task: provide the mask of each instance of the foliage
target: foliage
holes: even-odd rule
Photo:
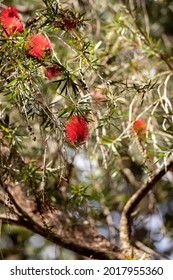
[[[135,184],[130,184],[128,176],[132,177],[135,182],[144,182],[156,168],[164,167],[172,152],[173,115],[172,110],[172,74],[173,68],[171,48],[168,48],[169,38],[163,33],[164,41],[154,37],[153,20],[159,20],[154,9],[154,17],[148,7],[148,1],[64,1],[44,0],[27,5],[20,1],[10,1],[10,4],[16,5],[24,28],[23,32],[16,32],[5,35],[2,24],[0,34],[0,54],[1,58],[0,77],[1,98],[0,109],[0,173],[4,178],[11,177],[15,183],[20,183],[29,198],[33,194],[39,204],[48,201],[62,206],[74,222],[89,219],[102,234],[106,230],[106,236],[114,243],[119,244],[119,217],[125,204],[136,190]],[[158,240],[166,237],[172,245],[172,190],[173,174],[170,170],[156,185],[152,194],[146,197],[133,214],[133,240],[140,240],[153,249],[171,257],[173,249],[162,249]],[[77,127],[81,121],[85,135],[79,134],[83,142],[79,144],[75,138],[71,145],[66,134],[67,125],[74,115],[78,116]],[[42,33],[42,38],[47,38],[48,45],[40,55],[32,55],[32,46],[27,44],[27,39]],[[36,248],[35,253],[28,250],[28,243],[33,233],[17,231],[17,236],[22,236],[22,245],[26,250],[22,258],[41,258]],[[13,240],[17,227],[3,226],[2,232],[3,240],[11,238],[13,244],[20,244],[20,237]],[[161,225],[152,230],[149,221],[155,218]],[[3,252],[3,245],[1,245],[2,259],[10,256]],[[9,4],[9,0],[1,3],[1,9]],[[54,258],[62,258],[61,254],[57,254]],[[134,128],[138,121],[138,129]],[[173,1],[168,1],[172,7]],[[140,128],[139,120],[143,122]],[[4,206],[0,205],[3,212]]]

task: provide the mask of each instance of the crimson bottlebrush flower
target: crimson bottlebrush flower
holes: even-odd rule
[[[10,18],[14,18],[13,17],[19,18],[18,12],[16,8],[11,6],[9,6],[7,7],[3,9],[2,9],[1,13],[1,17],[4,18],[8,18],[6,17]]]
[[[36,57],[41,58],[45,56],[46,52],[50,53],[52,50],[51,42],[50,41],[47,37],[42,34],[34,34],[28,38],[27,41],[26,45],[26,49],[30,55]]]
[[[133,124],[133,131],[137,134],[139,138],[144,138],[146,134],[147,126],[146,122],[142,119],[140,118],[136,120]]]
[[[82,144],[86,139],[88,135],[88,125],[85,119],[81,116],[79,117],[75,115],[73,115],[68,121],[65,126],[65,131],[66,137],[69,142],[73,144]]]
[[[0,14],[0,21],[2,26],[4,30],[4,32],[2,33],[4,37],[8,37],[7,36],[16,32],[18,32],[22,33],[23,31],[23,26],[19,18],[17,10],[15,7],[9,7],[2,9],[2,10]]]
[[[50,66],[45,69],[45,76],[49,79],[51,80],[52,79],[57,76],[61,73],[61,67],[59,65],[55,64],[55,65]]]

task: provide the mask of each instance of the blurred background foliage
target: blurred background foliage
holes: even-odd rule
[[[16,178],[26,183],[28,197],[42,183],[46,194],[52,202],[63,205],[65,210],[77,221],[88,219],[95,225],[98,231],[113,242],[119,245],[119,227],[120,215],[125,203],[135,190],[127,181],[122,171],[125,167],[131,170],[136,180],[142,180],[165,161],[172,151],[173,144],[172,139],[172,114],[173,26],[173,1],[160,0],[156,1],[77,0],[73,1],[57,1],[63,12],[67,7],[82,18],[79,27],[69,31],[63,30],[52,24],[52,13],[46,9],[46,2],[54,3],[54,1],[1,1],[1,9],[6,5],[16,6],[25,25],[31,20],[30,25],[18,39],[18,44],[4,46],[4,39],[1,35],[1,54],[6,57],[8,67],[1,65],[1,78],[0,82],[1,92],[1,119],[6,130],[1,128],[6,145],[11,147],[15,146],[27,165],[27,170],[19,162],[20,177]],[[172,228],[173,204],[173,175],[171,171],[154,187],[154,198],[147,198],[134,213],[133,226],[133,238],[140,241],[168,258],[173,259],[173,232]],[[82,258],[72,252],[56,246],[39,236],[23,228],[3,224],[1,228],[0,253],[1,259],[75,259]],[[89,138],[83,146],[74,148],[67,143],[64,133],[64,124],[73,112],[84,115],[89,122]],[[42,32],[49,37],[53,45],[53,56],[39,61],[27,57],[23,49],[24,40],[29,32]],[[146,140],[137,139],[132,132],[131,124],[136,117],[141,117],[147,124]],[[55,79],[51,81],[45,78],[44,68],[56,62],[62,66],[61,74]],[[27,188],[32,180],[33,188]],[[15,65],[15,69],[10,69],[9,65]],[[9,57],[13,57],[14,61],[9,62]]]

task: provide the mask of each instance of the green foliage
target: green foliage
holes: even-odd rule
[[[86,202],[88,198],[89,200],[89,195],[87,193],[88,186],[83,185],[83,183],[79,183],[79,185],[78,186],[72,185],[71,186],[71,197],[72,203],[76,204],[78,206],[84,205]]]

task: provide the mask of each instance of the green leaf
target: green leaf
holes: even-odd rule
[[[104,135],[102,137],[101,144],[104,145],[109,145],[111,144],[116,140],[108,136]]]
[[[18,78],[17,78],[13,80],[8,84],[8,87],[14,86],[18,81]]]
[[[73,104],[69,106],[64,109],[62,109],[58,115],[59,119],[61,117],[70,111],[74,110],[75,105]]]

